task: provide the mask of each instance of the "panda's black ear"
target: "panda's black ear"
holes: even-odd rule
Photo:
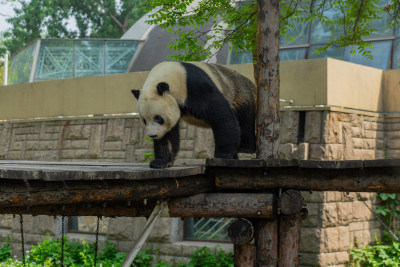
[[[158,83],[157,86],[157,91],[160,96],[162,96],[165,92],[169,92],[169,85],[166,83],[164,82],[160,82],[162,83]]]
[[[132,94],[134,95],[136,99],[138,99],[140,95],[140,90],[131,90]]]

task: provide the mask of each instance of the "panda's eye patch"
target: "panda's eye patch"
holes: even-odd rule
[[[145,119],[143,119],[143,122],[146,126],[146,122],[147,123]]]
[[[165,124],[164,123],[164,119],[161,117],[157,115],[154,117],[154,121],[161,125]]]

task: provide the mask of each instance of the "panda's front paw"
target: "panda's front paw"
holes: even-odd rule
[[[170,162],[160,159],[156,159],[150,162],[150,166],[151,168],[155,168],[159,169],[171,167],[173,166],[172,162]]]

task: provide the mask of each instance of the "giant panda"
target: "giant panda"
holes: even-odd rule
[[[256,87],[252,81],[235,71],[221,65],[198,62],[185,63],[181,62],[163,62],[156,65],[150,72],[141,90],[131,90],[138,101],[138,109],[139,115],[147,130],[148,137],[153,138],[155,159],[150,162],[150,168],[164,168],[171,167],[178,152],[180,143],[178,122],[181,118],[188,123],[203,127],[210,127],[213,131],[215,143],[215,149],[214,158],[221,158],[232,159],[237,158],[237,152],[255,153],[255,127]]]

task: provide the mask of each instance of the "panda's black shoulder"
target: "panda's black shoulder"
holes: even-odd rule
[[[206,63],[200,64],[195,64],[183,62],[181,63],[185,70],[186,74],[186,82],[188,93],[196,94],[200,91],[203,93],[214,93],[217,91],[219,91],[216,84],[212,80],[212,78],[208,75],[204,69],[204,68],[208,67]]]

